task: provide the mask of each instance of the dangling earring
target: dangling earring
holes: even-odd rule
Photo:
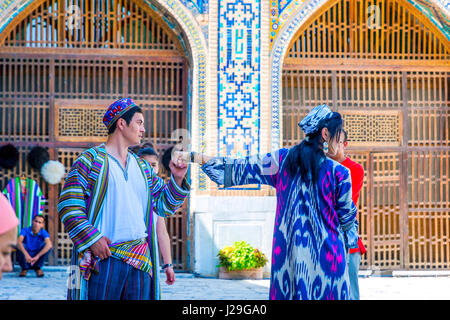
[[[327,154],[328,152],[328,144],[325,140],[323,143],[323,148],[324,154]]]

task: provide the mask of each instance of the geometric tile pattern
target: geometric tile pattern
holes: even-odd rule
[[[276,36],[282,26],[305,0],[270,0],[270,33],[269,37],[270,41],[270,47],[271,47]]]
[[[209,7],[209,0],[180,0],[186,7],[192,11],[195,9],[197,12],[201,14],[208,13]]]
[[[224,156],[242,157],[252,154],[259,153],[260,141],[260,96],[261,78],[260,74],[261,68],[261,0],[219,0],[218,36],[218,144],[218,154]]]

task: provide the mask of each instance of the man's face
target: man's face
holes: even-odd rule
[[[145,155],[141,157],[148,162],[156,173],[160,172],[159,171],[159,163],[158,158],[154,155]]]
[[[144,117],[142,113],[140,113],[136,112],[133,116],[131,120],[129,125],[127,125],[125,120],[124,119],[120,119],[118,120],[122,121],[123,126],[123,130],[122,131],[123,135],[128,142],[129,145],[135,145],[140,143],[142,138],[143,138],[145,132],[144,121]]]
[[[32,227],[33,231],[37,233],[38,232],[43,228],[44,224],[44,218],[40,216],[36,216],[33,220],[32,223]]]

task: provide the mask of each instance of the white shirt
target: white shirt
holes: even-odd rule
[[[126,169],[123,169],[118,160],[112,156],[108,154],[109,172],[107,189],[102,210],[99,216],[99,220],[97,228],[102,235],[108,237],[112,243],[135,240],[147,237],[147,228],[145,222],[145,217],[148,201],[148,193],[146,181],[139,165],[136,159],[128,153]]]

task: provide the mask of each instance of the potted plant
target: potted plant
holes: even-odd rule
[[[265,255],[260,251],[244,241],[239,241],[230,246],[226,246],[220,250],[217,256],[219,257],[219,279],[263,279],[263,267],[268,261]]]

